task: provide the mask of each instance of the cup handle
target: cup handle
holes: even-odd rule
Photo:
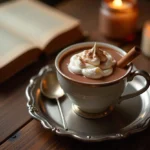
[[[134,77],[140,75],[138,76],[143,76],[145,78],[146,82],[146,84],[143,88],[136,92],[122,96],[120,97],[118,103],[122,103],[121,102],[130,98],[132,98],[141,94],[147,90],[150,85],[150,76],[147,72],[140,70],[136,70],[138,71],[135,71],[131,73],[130,74],[127,78],[127,82],[128,82],[132,81]]]

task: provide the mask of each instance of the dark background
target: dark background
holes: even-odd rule
[[[41,1],[49,5],[55,5],[60,2],[62,1],[66,1],[64,0],[38,0]],[[1,3],[9,1],[13,1],[11,0],[0,0],[0,4]]]
[[[70,0],[38,0],[41,1],[49,5],[55,5],[59,3],[59,2],[66,1],[72,1]],[[0,0],[0,4],[1,3],[9,1],[13,1],[11,0]],[[150,3],[150,0],[136,0],[139,1],[149,1]],[[82,1],[83,0],[81,0],[81,1]],[[100,1],[101,1],[102,0],[100,0]]]

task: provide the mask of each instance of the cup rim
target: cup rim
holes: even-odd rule
[[[64,53],[64,56],[68,50],[72,50],[84,47],[93,46],[95,42],[83,42],[81,43],[74,44],[72,45],[67,47],[60,52],[59,53],[56,57],[55,61],[55,65],[56,69],[60,75],[61,75],[65,78],[71,81],[76,83],[85,85],[102,86],[113,84],[117,83],[118,82],[128,76],[128,75],[131,71],[133,67],[133,64],[131,63],[130,62],[129,67],[126,73],[124,74],[126,75],[124,75],[119,78],[115,80],[103,83],[92,83],[82,82],[75,80],[74,79],[69,77],[62,72],[59,67],[59,61],[61,57]],[[124,55],[128,54],[120,48],[111,44],[106,43],[102,42],[97,42],[95,43],[99,46],[108,47],[106,48],[111,48],[119,52]]]

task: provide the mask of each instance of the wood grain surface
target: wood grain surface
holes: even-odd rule
[[[54,56],[51,56],[47,59],[42,59],[38,62],[26,68],[22,71],[14,76],[6,82],[0,85],[0,149],[21,150],[19,149],[30,150],[28,149],[39,150],[37,149],[43,150],[47,149],[54,150],[67,150],[98,149],[126,150],[134,149],[139,150],[150,150],[150,128],[149,128],[142,132],[131,136],[127,138],[122,140],[112,141],[108,141],[100,143],[89,143],[81,142],[72,138],[60,136],[56,135],[50,131],[43,128],[41,124],[37,121],[31,118],[32,117],[28,114],[28,110],[26,106],[27,101],[25,95],[25,90],[30,78],[36,74],[37,74],[41,67],[48,63],[52,63],[52,60],[54,60]],[[140,17],[138,25],[139,29],[136,37],[134,41],[126,41],[122,42],[118,41],[112,41],[105,38],[98,32],[98,16],[100,1],[98,0],[91,1],[91,0],[72,0],[63,2],[56,6],[60,10],[73,16],[81,20],[81,26],[84,31],[88,32],[89,36],[88,35],[87,41],[100,41],[110,43],[122,47],[126,51],[130,50],[134,45],[140,45],[141,37],[141,28],[145,20],[150,19],[149,9],[150,7],[150,2],[145,2],[141,1],[140,6]],[[150,72],[150,59],[146,58],[145,56],[141,55],[133,62],[138,69],[142,69]]]
[[[92,143],[84,142],[68,137],[64,136],[60,136],[55,134],[48,130],[43,128],[41,124],[35,120],[33,120],[13,135],[5,142],[2,144],[0,149],[5,150],[30,150],[80,150],[93,150],[100,149],[105,150],[109,149],[114,150],[149,150],[150,146],[150,141],[149,143],[150,135],[150,128],[140,133],[135,134],[125,139],[119,140],[100,142]]]

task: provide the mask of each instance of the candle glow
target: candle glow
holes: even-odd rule
[[[115,0],[112,2],[114,6],[119,7],[121,7],[123,3],[122,0]]]
[[[131,7],[131,4],[128,2],[124,2],[121,0],[113,0],[113,1],[108,3],[109,7],[113,9],[122,10],[127,9]]]
[[[133,36],[135,32],[136,28],[136,24],[138,16],[138,11],[136,3],[132,2],[134,1],[122,0],[103,0],[103,4],[100,10],[100,21],[99,25],[100,27],[99,29],[101,33],[102,34],[107,37],[114,39],[129,39],[129,38],[133,40]]]

